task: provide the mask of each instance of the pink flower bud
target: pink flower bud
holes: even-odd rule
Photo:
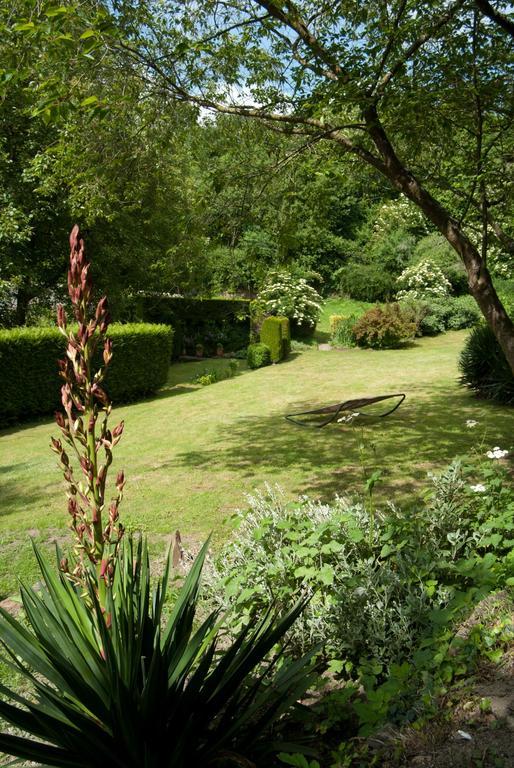
[[[114,429],[112,434],[114,438],[119,438],[122,434],[124,430],[124,421],[121,421]]]
[[[57,324],[63,331],[66,327],[66,316],[64,308],[62,304],[58,304],[57,309]]]
[[[125,484],[125,482],[124,473],[123,470],[119,471],[116,480],[116,486],[119,492],[121,492]]]

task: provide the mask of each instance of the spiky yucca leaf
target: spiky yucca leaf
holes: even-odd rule
[[[278,664],[268,657],[303,608],[300,603],[279,619],[268,613],[254,628],[247,627],[224,652],[217,651],[217,614],[211,613],[199,627],[194,624],[201,572],[208,544],[202,548],[178,595],[166,625],[162,625],[170,558],[163,578],[151,592],[149,559],[145,541],[126,538],[105,607],[102,611],[93,582],[84,596],[62,573],[55,574],[35,547],[44,587],[39,593],[23,587],[22,598],[30,630],[5,612],[0,611],[0,638],[13,666],[29,680],[34,691],[30,698],[0,686],[0,717],[26,735],[0,734],[0,751],[48,765],[72,768],[97,768],[106,764],[114,768],[178,768],[209,764],[222,754],[244,754],[258,749],[268,728],[302,695],[314,678],[309,656],[299,662]]]

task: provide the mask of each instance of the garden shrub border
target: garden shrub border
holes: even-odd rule
[[[2,396],[0,403],[0,426],[6,426],[15,421],[33,418],[51,413],[59,406],[61,381],[58,372],[57,360],[64,357],[66,341],[63,335],[55,328],[26,327],[0,331],[0,389]],[[123,353],[115,355],[106,375],[105,388],[111,398],[117,402],[128,401],[153,393],[166,382],[173,343],[173,330],[168,325],[132,324],[111,325],[106,336],[112,339],[114,350]]]

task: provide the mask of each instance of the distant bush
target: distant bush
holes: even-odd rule
[[[337,275],[339,279],[339,289],[340,293],[356,300],[368,302],[383,301],[389,300],[394,292],[394,279],[383,268],[379,263],[359,263],[353,262],[338,270]]]
[[[57,360],[64,356],[65,339],[56,328],[36,328],[0,330],[0,390],[2,394],[0,401],[0,425],[18,419],[31,418],[53,412],[59,406],[61,382],[58,373]],[[107,335],[113,342],[114,349],[123,353],[114,355],[105,380],[105,388],[112,399],[119,402],[133,399],[154,392],[166,382],[172,348],[173,332],[169,326],[144,324],[110,325]]]
[[[369,347],[379,349],[398,348],[414,338],[416,331],[416,326],[409,315],[397,304],[387,304],[383,306],[377,306],[367,311],[356,323],[352,329],[358,346]]]
[[[482,317],[481,313],[475,301],[471,296],[467,296],[436,298],[428,298],[418,301],[402,302],[402,308],[410,312],[417,325],[419,335],[436,335],[447,330],[458,330],[476,325]]]
[[[466,341],[459,360],[460,378],[461,383],[471,389],[480,397],[505,404],[514,404],[514,376],[502,350],[491,329],[486,324],[481,324],[472,330]]]
[[[357,317],[354,315],[349,316],[337,315],[332,315],[329,320],[330,326],[331,343],[337,346],[350,347],[354,347],[356,343],[353,329],[357,321]]]
[[[468,293],[468,284],[466,271],[458,255],[445,238],[441,234],[433,233],[422,238],[416,245],[411,261],[411,265],[416,265],[423,261],[427,261],[437,266],[442,272],[451,285],[452,293],[457,296]]]
[[[283,358],[282,322],[282,319],[278,317],[267,317],[262,324],[260,334],[260,341],[270,349],[271,361],[274,363],[280,362]]]
[[[271,353],[269,347],[262,343],[256,343],[248,345],[247,356],[247,361],[250,368],[255,369],[271,364]]]
[[[396,299],[401,300],[421,300],[427,298],[441,298],[449,295],[451,290],[451,283],[448,281],[440,267],[428,260],[424,260],[413,266],[406,268],[401,274],[396,281],[397,287]]]

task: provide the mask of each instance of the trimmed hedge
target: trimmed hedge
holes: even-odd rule
[[[278,316],[278,318],[281,322],[282,326],[282,340],[283,358],[287,358],[287,357],[291,351],[291,331],[289,318],[282,316]]]
[[[0,331],[0,425],[5,425],[17,420],[31,418],[52,412],[59,407],[61,380],[58,374],[57,360],[64,357],[66,340],[56,328],[19,328]],[[114,354],[105,379],[105,387],[114,402],[127,401],[153,392],[166,382],[172,348],[173,330],[166,325],[128,324],[124,325],[111,325],[107,334],[113,341]],[[100,361],[101,349],[98,353]]]
[[[250,332],[250,301],[242,299],[233,300],[219,299],[201,299],[147,295],[133,298],[126,319],[155,323],[162,323],[172,326],[174,331],[173,355],[176,360],[183,352],[194,356],[197,344],[202,344],[207,355],[215,355],[217,345],[221,344],[225,351],[232,352],[247,346]]]
[[[258,343],[254,344],[249,344],[247,352],[247,361],[250,368],[255,369],[271,364],[271,353],[269,347],[262,343]]]
[[[271,361],[275,363],[279,362],[283,359],[284,353],[282,331],[282,318],[272,316],[266,318],[261,325],[260,338],[261,343],[269,347],[271,356]]]

